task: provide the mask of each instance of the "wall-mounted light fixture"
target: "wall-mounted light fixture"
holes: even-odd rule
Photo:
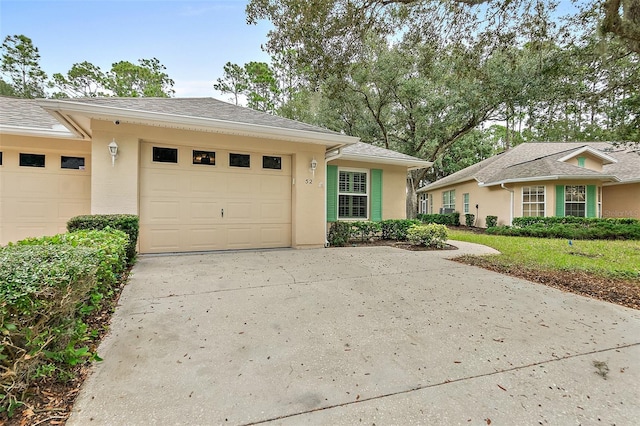
[[[310,165],[313,176],[315,177],[315,171],[317,167],[318,163],[316,159],[314,158],[313,158]]]
[[[111,156],[112,160],[112,167],[116,166],[115,165],[115,159],[117,155],[118,150],[118,146],[114,138],[111,143],[108,146],[109,152]]]

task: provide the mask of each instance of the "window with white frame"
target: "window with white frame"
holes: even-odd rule
[[[537,186],[526,186],[522,188],[522,217],[545,217],[545,185],[539,185]]]
[[[429,198],[428,203],[429,214],[433,214],[433,194],[429,194]]]
[[[368,219],[369,194],[368,187],[368,172],[364,171],[340,170],[339,173],[338,198],[338,219]]]
[[[445,191],[441,194],[443,194],[443,198],[442,207],[446,209],[455,209],[455,190],[451,190],[449,191]]]
[[[463,196],[463,208],[464,214],[468,214],[469,212],[469,193],[464,193]]]
[[[427,212],[428,194],[423,193],[419,195],[419,205],[418,209],[419,209],[418,213],[423,214],[427,214]]]
[[[583,185],[572,185],[574,186],[567,185],[565,188],[565,216],[569,216],[586,217],[586,187]]]
[[[597,188],[597,216],[598,218],[602,218],[602,189],[599,185]]]

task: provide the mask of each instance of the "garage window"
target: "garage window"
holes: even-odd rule
[[[264,169],[268,169],[281,170],[282,168],[282,161],[281,157],[277,156],[263,156],[263,167]]]
[[[178,163],[178,150],[173,148],[169,148],[153,147],[153,162],[174,163]]]
[[[193,150],[193,164],[198,164],[215,165],[215,152],[195,150]]]
[[[45,155],[20,153],[20,161],[19,165],[25,167],[45,167]]]
[[[84,157],[73,157],[61,156],[61,169],[66,169],[85,170],[85,161]]]
[[[2,165],[2,152],[0,152],[0,165]]]
[[[249,168],[250,166],[250,155],[248,154],[242,154],[230,153],[229,156],[229,165],[232,167],[236,167]]]

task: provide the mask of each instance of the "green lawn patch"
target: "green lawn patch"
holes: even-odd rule
[[[569,245],[569,240],[541,238],[504,236],[477,234],[456,230],[450,230],[449,239],[482,244],[497,249],[501,254],[487,257],[492,263],[503,268],[539,269],[543,270],[560,271],[583,272],[609,278],[622,279],[636,281],[640,284],[640,241],[624,240],[585,240],[573,241]]]

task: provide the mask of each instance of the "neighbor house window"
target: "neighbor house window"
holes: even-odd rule
[[[463,196],[463,208],[464,214],[468,214],[469,212],[469,193],[464,193]]]
[[[428,209],[427,211],[428,205],[427,207],[428,199],[428,194],[420,194],[419,199],[419,213],[422,214],[427,214]]]
[[[250,155],[248,154],[242,154],[230,153],[229,156],[229,165],[232,167],[236,167],[249,168],[250,166]]]
[[[565,216],[570,216],[585,217],[586,213],[586,187],[583,185],[576,185],[572,186],[565,186]]]
[[[455,209],[455,190],[451,190],[449,191],[445,191],[441,194],[443,194],[443,198],[442,207],[445,209]]]
[[[45,155],[20,153],[19,160],[19,165],[25,167],[45,167]]]
[[[599,185],[597,188],[597,216],[598,218],[602,218],[602,189]]]
[[[153,147],[153,162],[172,163],[178,163],[178,150],[173,148],[169,148]]]
[[[580,167],[585,167],[585,163],[586,159],[585,157],[578,157],[577,159],[579,168]]]
[[[193,164],[215,165],[215,152],[195,150],[193,150]]]
[[[522,188],[522,217],[545,217],[545,186],[526,186]]]
[[[282,169],[282,158],[278,156],[263,156],[263,169],[267,169],[280,170]]]
[[[85,161],[84,157],[75,157],[61,156],[61,169],[66,169],[85,170]]]
[[[433,194],[429,194],[429,199],[428,204],[429,214],[433,214]]]
[[[339,219],[368,219],[368,173],[357,171],[339,171],[338,200],[338,215]]]

